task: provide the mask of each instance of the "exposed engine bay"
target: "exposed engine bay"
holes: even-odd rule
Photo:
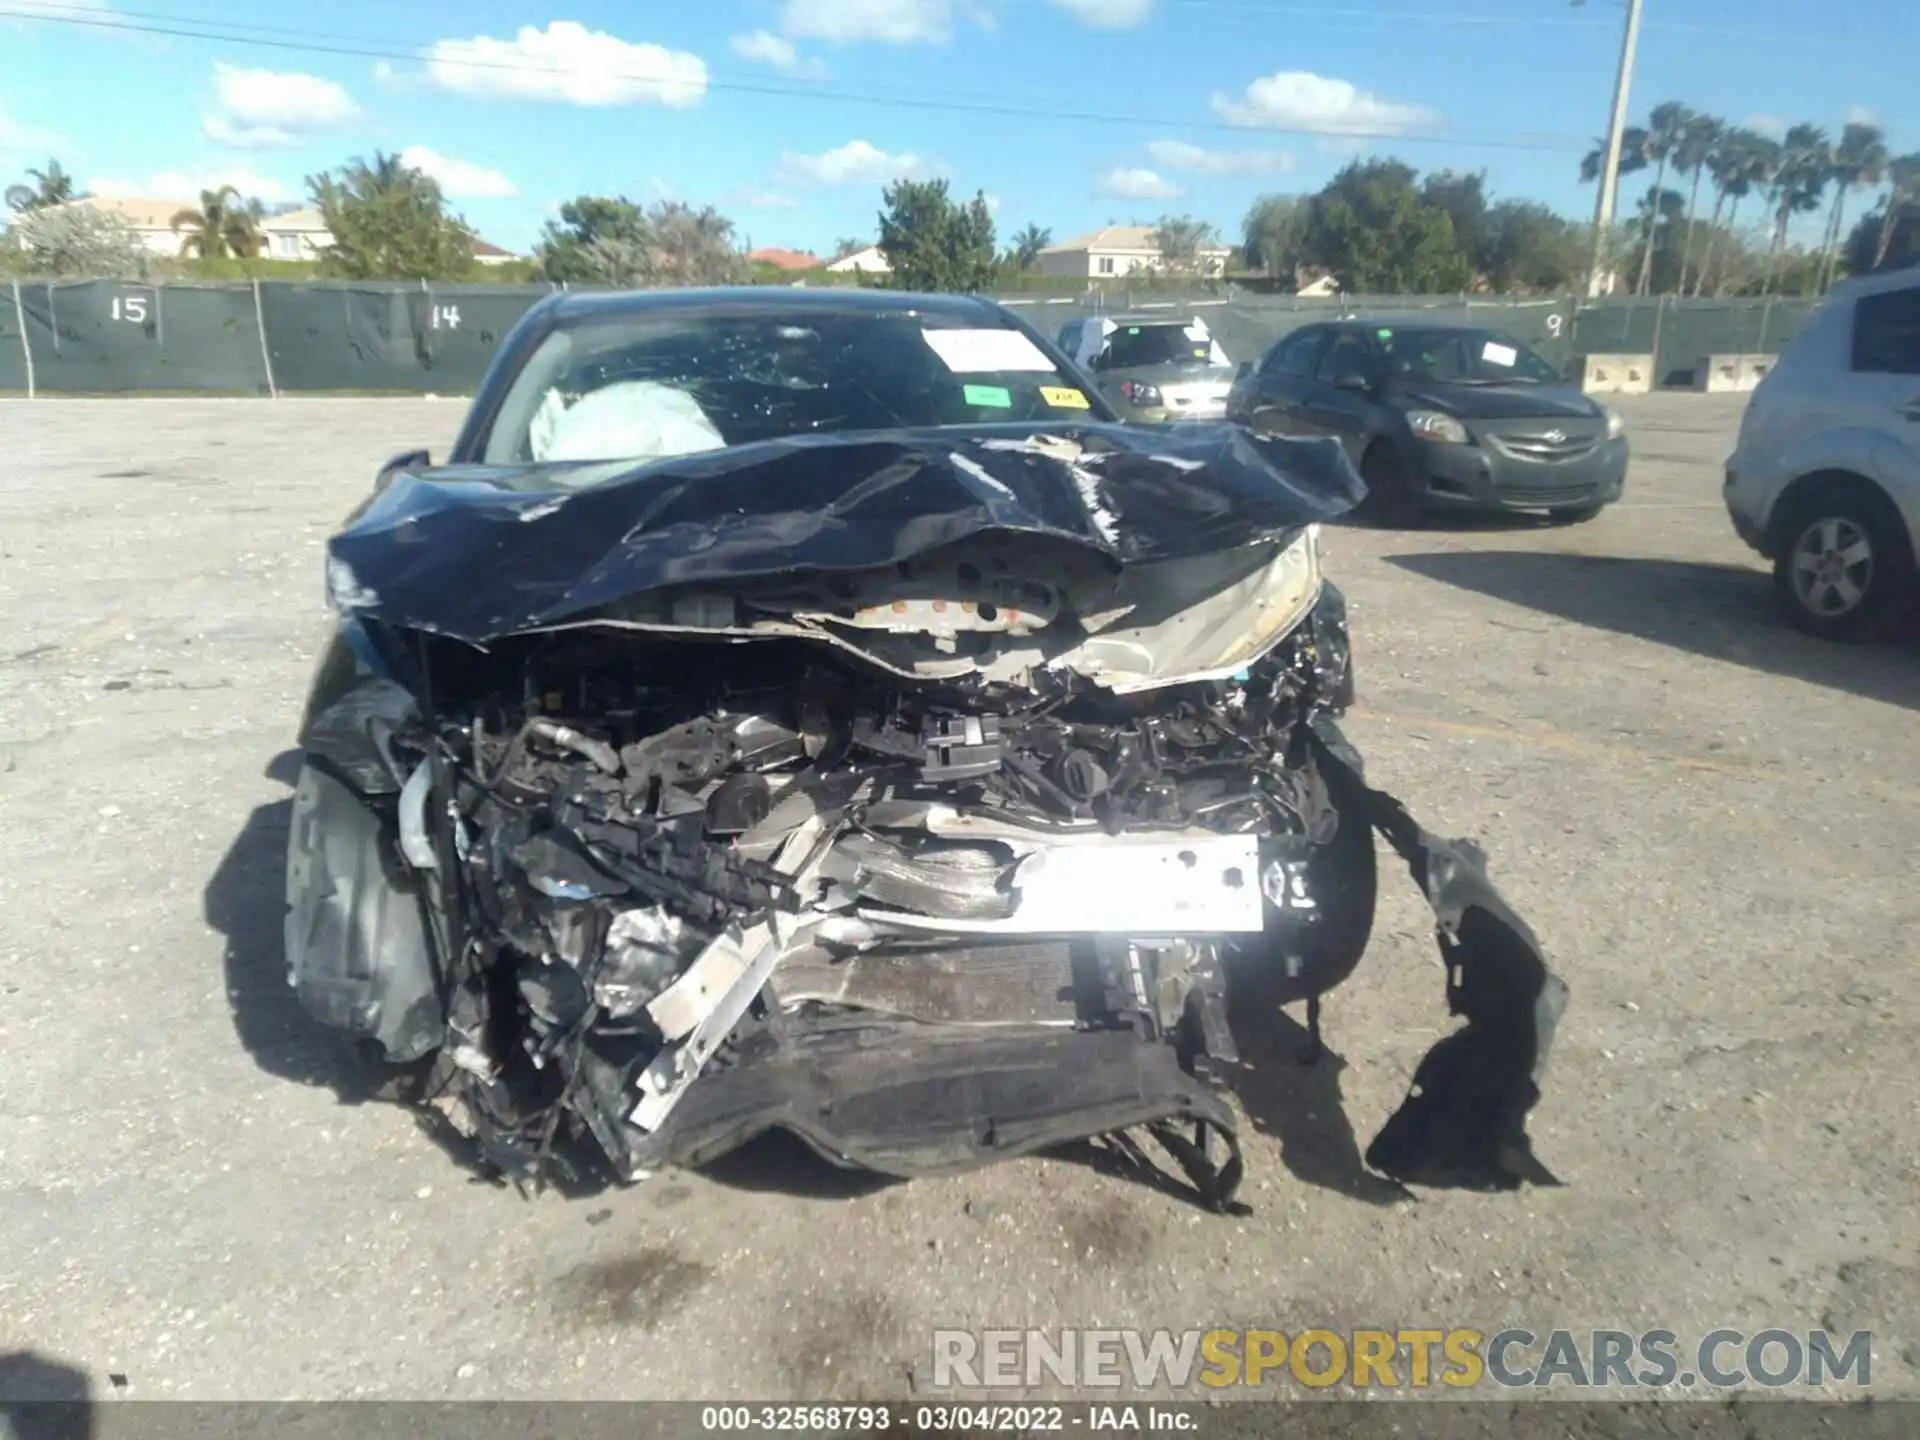
[[[580,613],[478,639],[409,615],[389,623],[364,553],[334,553],[335,599],[351,620],[315,688],[290,853],[288,943],[295,989],[317,1018],[364,1038],[382,1065],[413,1068],[414,1098],[441,1104],[499,1174],[535,1183],[590,1139],[618,1177],[706,1162],[769,1128],[788,1128],[833,1162],[901,1175],[934,1173],[1136,1128],[1155,1138],[1210,1206],[1230,1204],[1242,1170],[1229,1087],[1237,1057],[1227,1006],[1319,1003],[1365,952],[1375,901],[1374,828],[1403,855],[1439,915],[1450,1003],[1470,1024],[1437,1046],[1368,1162],[1398,1178],[1503,1186],[1551,1179],[1530,1153],[1523,1126],[1564,991],[1468,846],[1430,838],[1367,782],[1334,721],[1352,694],[1343,602],[1319,576],[1314,528],[1301,526],[1210,552],[1119,567],[1051,538],[965,535],[881,567],[651,586]]]

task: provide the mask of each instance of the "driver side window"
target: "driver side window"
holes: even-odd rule
[[[1282,374],[1300,376],[1312,375],[1314,357],[1325,334],[1322,330],[1310,328],[1299,331],[1278,343],[1268,354],[1262,368],[1262,373],[1268,375]]]
[[[1339,335],[1328,348],[1318,370],[1317,379],[1330,384],[1349,378],[1372,379],[1375,367],[1373,351],[1367,340],[1358,334],[1347,332]]]

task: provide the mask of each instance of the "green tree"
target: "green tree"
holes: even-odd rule
[[[1254,201],[1242,222],[1242,245],[1245,263],[1272,278],[1284,274],[1297,280],[1301,244],[1309,217],[1310,206],[1307,198],[1295,195],[1263,194]]]
[[[1883,268],[1901,268],[1920,265],[1920,153],[1891,158],[1886,167],[1887,194],[1877,209],[1862,216],[1852,229],[1845,246],[1849,272],[1862,275]]]
[[[1915,218],[1915,212],[1920,210],[1920,152],[1892,159],[1887,166],[1889,189],[1880,218],[1869,266],[1857,267],[1861,273],[1886,267],[1893,256],[1897,233],[1902,225]],[[1920,246],[1909,245],[1906,254],[1913,257]],[[1920,263],[1914,257],[1894,263],[1909,264]]]
[[[878,246],[891,268],[885,282],[893,288],[926,291],[972,291],[990,285],[997,267],[995,228],[983,192],[962,205],[951,198],[947,180],[897,180],[883,191]]]
[[[1626,176],[1646,168],[1650,162],[1648,132],[1644,127],[1628,126],[1622,132],[1619,160],[1609,212],[1618,216],[1621,185]],[[1596,141],[1595,147],[1583,157],[1580,167],[1580,183],[1597,183],[1603,174],[1608,142],[1604,137]],[[1603,268],[1611,266],[1611,242],[1615,237],[1610,233],[1602,238],[1605,243],[1600,258]]]
[[[333,238],[319,266],[323,274],[348,278],[454,279],[465,276],[472,269],[474,234],[460,218],[450,213],[438,184],[424,173],[403,164],[398,157],[376,152],[372,163],[357,158],[339,170],[308,177],[311,197]]]
[[[1572,224],[1540,202],[1512,199],[1495,204],[1486,212],[1483,271],[1490,289],[1498,292],[1563,290],[1582,278],[1589,258],[1584,238],[1589,232]]]
[[[1429,293],[1467,289],[1472,271],[1455,238],[1447,212],[1425,203],[1415,185],[1413,168],[1393,159],[1350,162],[1313,200],[1303,248],[1304,259],[1332,273],[1342,290],[1352,293]]]
[[[258,221],[263,211],[258,201],[244,202],[236,187],[229,184],[201,192],[199,208],[178,210],[170,219],[170,228],[181,235],[181,254],[216,261],[230,255],[237,258],[252,259],[259,255],[261,239]]]
[[[1489,268],[1492,235],[1489,222],[1489,204],[1484,173],[1441,170],[1426,175],[1421,186],[1421,197],[1424,202],[1445,212],[1451,223],[1456,241],[1475,273],[1484,274]]]
[[[91,206],[55,204],[30,208],[20,213],[5,235],[7,267],[21,273],[56,278],[74,277],[149,280],[157,274],[159,259],[119,217]]]
[[[1148,238],[1158,252],[1159,266],[1164,273],[1172,275],[1196,275],[1210,272],[1211,261],[1202,252],[1217,241],[1217,229],[1213,224],[1187,216],[1166,216],[1160,218]]]
[[[12,212],[21,213],[66,203],[78,198],[73,180],[56,159],[49,159],[45,169],[29,169],[26,173],[35,182],[31,185],[10,185],[5,192],[6,205]]]
[[[1016,267],[1021,273],[1030,270],[1037,261],[1041,252],[1052,242],[1052,231],[1030,223],[1013,237],[1012,253]]]
[[[1829,173],[1835,188],[1822,246],[1822,264],[1815,288],[1823,292],[1836,278],[1846,197],[1851,189],[1876,187],[1884,181],[1889,158],[1883,130],[1872,124],[1848,122],[1829,158]]]
[[[580,196],[561,204],[557,219],[547,221],[533,253],[542,276],[551,282],[590,283],[599,278],[586,259],[586,252],[598,241],[640,241],[645,237],[646,223],[642,207],[623,197]]]
[[[1650,292],[1663,291],[1677,278],[1680,246],[1675,238],[1683,225],[1686,211],[1686,198],[1674,189],[1651,186],[1636,207],[1635,221],[1636,241],[1642,247],[1644,275]]]

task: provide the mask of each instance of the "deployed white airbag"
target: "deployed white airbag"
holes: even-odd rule
[[[674,387],[650,381],[622,381],[588,393],[569,405],[557,390],[549,391],[529,425],[529,445],[535,461],[651,460],[724,448],[727,442],[691,395]]]

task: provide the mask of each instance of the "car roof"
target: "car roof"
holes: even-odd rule
[[[1095,317],[1116,325],[1139,326],[1156,324],[1185,326],[1194,323],[1202,317],[1186,315],[1178,311],[1142,314],[1128,313]]]
[[[553,305],[552,322],[562,326],[621,316],[659,313],[708,314],[759,312],[865,315],[911,311],[960,317],[1000,317],[1004,312],[988,297],[866,289],[818,289],[778,286],[738,286],[647,291],[564,292]]]

